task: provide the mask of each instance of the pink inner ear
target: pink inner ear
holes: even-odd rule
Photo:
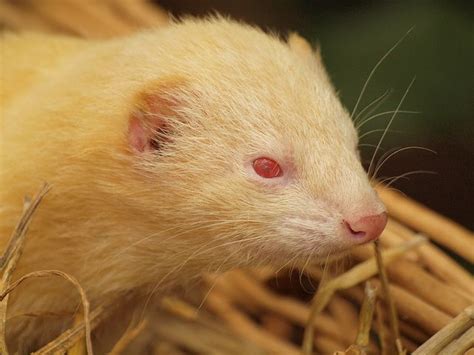
[[[167,130],[167,124],[162,118],[156,115],[152,115],[149,117],[145,118],[145,114],[140,111],[136,111],[132,115],[129,122],[128,133],[128,142],[135,152],[144,152],[152,150],[159,150],[161,147],[161,143],[169,142],[169,137],[166,136]]]
[[[138,109],[132,113],[129,123],[128,136],[129,145],[137,152],[145,152],[156,149],[159,149],[159,141],[163,140],[163,137],[159,137],[157,133],[163,133],[166,125],[165,122],[164,117],[171,112],[170,103],[166,100],[155,94],[148,94],[144,96],[145,112],[140,109]]]
[[[128,135],[128,141],[131,147],[136,151],[141,152],[147,151],[151,148],[150,142],[150,138],[146,128],[143,123],[143,121],[138,118],[136,114],[131,117],[129,124]]]
[[[164,83],[150,91],[143,92],[140,96],[137,109],[132,112],[129,122],[128,133],[128,143],[133,150],[137,152],[145,152],[153,150],[160,150],[163,143],[169,142],[171,138],[169,135],[170,124],[169,120],[171,116],[176,117],[176,109],[181,104],[172,96],[173,91],[176,86],[176,82]]]

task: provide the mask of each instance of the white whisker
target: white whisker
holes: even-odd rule
[[[376,114],[367,118],[361,122],[356,126],[357,131],[358,130],[367,123],[371,121],[376,118],[386,115],[395,113],[394,112],[393,110],[392,110],[388,111]],[[402,110],[400,110],[399,109],[398,114],[420,114],[420,112],[418,111]]]
[[[423,147],[419,146],[407,146],[409,147],[405,147],[397,149],[389,154],[384,154],[387,156],[382,156],[381,159],[383,159],[380,163],[376,164],[376,168],[374,169],[373,178],[376,178],[377,175],[380,170],[387,161],[394,156],[404,151],[411,150],[421,150],[430,152],[434,154],[436,154],[436,152],[435,151],[428,148]]]
[[[383,140],[385,137],[387,132],[395,118],[399,110],[410,90],[412,86],[415,81],[416,77],[414,77],[408,86],[398,105],[388,123],[383,134],[382,135],[377,145],[377,146],[376,150],[375,150],[369,165],[368,172],[369,178],[371,175],[371,170],[376,156],[380,146],[382,144]]]
[[[381,132],[385,131],[385,129],[374,129],[367,132],[366,132],[359,137],[359,139],[363,139],[365,137],[370,135],[374,133]],[[391,130],[388,132],[393,133],[399,133],[402,131]]]
[[[411,175],[418,174],[430,174],[435,175],[438,173],[437,172],[425,170],[415,170],[417,171],[413,171],[402,174],[395,177],[383,179],[381,182],[382,183],[391,179],[392,179],[386,186],[386,187],[390,187],[392,184],[399,180],[403,178],[406,178]]]
[[[369,115],[381,105],[389,96],[391,92],[391,90],[387,90],[382,95],[375,99],[359,112],[354,119],[354,123],[357,123],[360,118],[362,118],[364,113],[368,110],[368,115]],[[370,108],[373,106],[372,110]]]
[[[401,39],[396,42],[385,54],[385,55],[381,57],[369,74],[369,75],[363,86],[355,105],[351,114],[351,118],[353,118],[356,111],[369,83],[372,77],[376,71],[377,69],[383,62],[398,46],[407,36],[412,30],[414,28],[412,27],[403,35]]]

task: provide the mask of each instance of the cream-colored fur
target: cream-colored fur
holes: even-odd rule
[[[291,37],[289,45],[252,27],[218,18],[206,20],[186,20],[163,29],[143,32],[127,38],[97,42],[35,34],[6,34],[2,36],[0,219],[0,243],[3,247],[21,211],[23,196],[33,194],[46,180],[53,187],[34,218],[15,278],[27,272],[42,269],[60,269],[78,278],[94,305],[111,295],[131,290],[162,290],[196,277],[200,272],[269,262],[279,266],[298,260],[303,263],[310,258],[323,260],[329,255],[350,248],[354,243],[343,235],[340,224],[344,217],[379,213],[384,209],[372,189],[357,156],[357,137],[349,116],[338,100],[319,58],[301,38]],[[129,118],[141,107],[140,94],[156,90],[165,93],[179,105],[169,118],[173,139],[158,151],[137,152],[129,147]],[[75,292],[59,280],[42,280],[30,282],[14,293],[10,313],[74,310],[79,302]],[[252,172],[250,162],[258,156],[269,156],[279,161],[285,173],[281,179],[265,181]],[[20,318],[8,324],[16,335],[21,333],[30,340],[53,328],[54,320],[49,320],[39,329],[27,328],[31,321]]]

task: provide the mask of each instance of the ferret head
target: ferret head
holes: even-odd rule
[[[152,82],[148,81],[137,97],[135,108],[129,118],[128,145],[141,186],[138,190],[147,198],[141,207],[154,216],[159,230],[167,230],[170,237],[193,249],[193,259],[205,255],[217,263],[255,260],[284,263],[294,260],[321,260],[377,238],[384,228],[386,221],[385,209],[372,188],[359,159],[357,133],[347,112],[341,105],[324,69],[319,55],[300,37],[292,34],[286,43],[252,28],[221,20],[206,22],[189,22],[175,26],[175,36],[185,25],[189,36],[172,50],[174,57],[171,69]]]

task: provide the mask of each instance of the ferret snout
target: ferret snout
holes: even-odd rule
[[[349,233],[351,239],[357,243],[365,243],[377,239],[383,231],[387,223],[387,216],[386,212],[375,215],[371,215],[365,216],[354,221],[344,220],[344,224]]]

